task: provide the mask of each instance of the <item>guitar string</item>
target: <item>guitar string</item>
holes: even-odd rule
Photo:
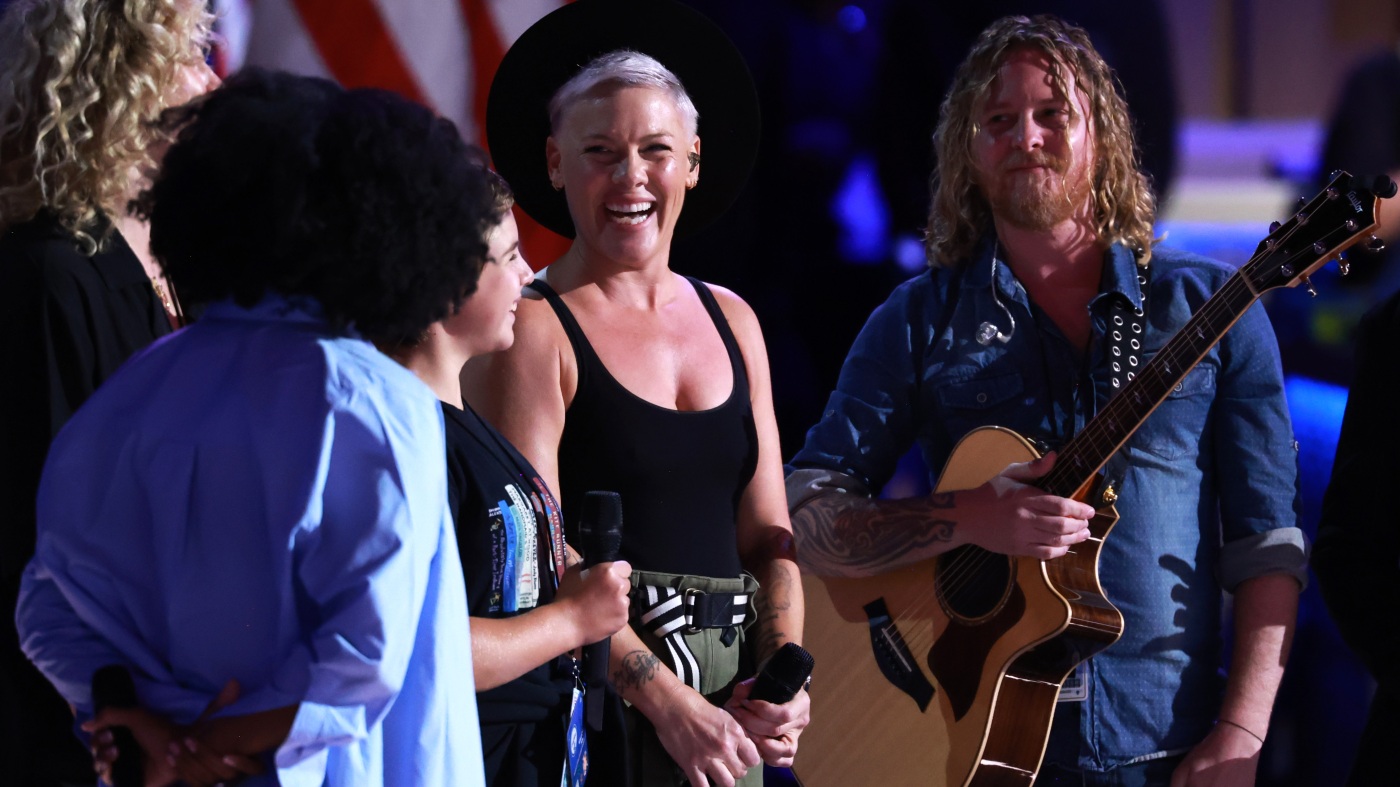
[[[1182,350],[1173,349],[1170,339],[1162,351],[1169,353],[1164,361],[1158,356],[1144,368],[1139,378],[1145,381],[1135,387],[1140,388],[1153,380],[1162,388],[1164,369],[1173,364],[1186,367],[1186,372],[1170,377],[1173,383],[1185,376],[1214,345],[1220,341],[1224,334],[1258,299],[1258,287],[1252,288],[1244,282],[1247,276],[1257,283],[1257,272],[1251,269],[1260,267],[1269,254],[1259,254],[1247,261],[1182,327],[1183,334],[1193,328],[1198,329],[1198,337],[1204,342],[1203,326],[1194,323],[1213,323],[1232,312],[1236,315],[1226,325],[1210,332],[1210,340],[1198,351],[1194,340],[1184,343],[1193,355],[1188,365],[1181,362]],[[947,558],[941,585],[948,590],[944,595],[961,591],[969,582],[981,575],[981,569],[994,557],[1002,559],[1002,555],[977,547]],[[1086,444],[1098,451],[1105,462],[1126,438],[1118,439],[1101,433],[1110,427],[1103,424],[1117,424],[1118,418],[1106,421],[1101,417],[1093,420],[1083,433],[1071,443]],[[1074,489],[1065,489],[1074,477],[1065,478],[1084,462],[1074,462],[1073,456],[1068,462],[1060,463],[1042,480],[1043,487],[1055,486],[1067,495],[1076,492],[1083,483],[1078,483]],[[1116,410],[1131,410],[1133,406],[1125,396],[1115,396],[1105,407],[1103,415],[1117,416]],[[1292,222],[1274,248],[1291,239],[1302,225]],[[1280,266],[1291,264],[1307,256],[1313,248],[1307,248],[1285,258]],[[1131,413],[1133,421],[1142,420],[1154,410],[1169,391],[1164,391],[1161,396],[1152,398],[1153,407],[1140,416]],[[1237,298],[1244,298],[1243,308],[1234,307],[1233,302]],[[1337,231],[1330,230],[1323,234],[1324,239]],[[1354,237],[1359,238],[1362,233],[1356,233]]]
[[[1243,281],[1245,276],[1254,276],[1257,272],[1250,270],[1258,266],[1266,257],[1260,256],[1249,261],[1221,287],[1218,293],[1221,297],[1212,297],[1197,314],[1192,316],[1182,330],[1187,332],[1191,327],[1202,328],[1192,323],[1213,323],[1221,316],[1234,312],[1235,316],[1229,323],[1233,324],[1258,298]],[[1001,557],[987,550],[974,549],[948,559],[942,584],[951,592],[956,593],[965,587],[993,557]],[[1084,441],[1098,450],[1105,460],[1126,438],[1119,439],[1099,434],[1104,428],[1093,429],[1094,424],[1113,423],[1098,419],[1091,423]],[[1225,325],[1218,330],[1211,330],[1212,339],[1202,349],[1194,342],[1186,342],[1192,357],[1187,368],[1188,372],[1210,348],[1222,337],[1231,325]],[[1068,486],[1064,478],[1073,468],[1073,461],[1065,464],[1057,464],[1056,469],[1066,468],[1063,472],[1052,471],[1042,483],[1046,486]],[[1144,383],[1151,378],[1162,384],[1162,368],[1169,364],[1160,364],[1155,360],[1143,369]],[[1181,367],[1181,351],[1172,350],[1165,358]],[[1113,398],[1105,409],[1105,414],[1113,416],[1107,411],[1117,403],[1128,403],[1128,397]],[[1310,248],[1284,260],[1284,265],[1294,262],[1307,254]],[[1237,298],[1244,298],[1243,308],[1235,308],[1232,302]],[[1295,224],[1284,235],[1284,240],[1288,240],[1297,229]],[[1114,410],[1132,409],[1132,404],[1122,404]],[[1172,375],[1172,382],[1186,375]],[[1067,495],[1076,490],[1060,489]],[[1136,414],[1132,420],[1140,420]],[[1170,349],[1171,341],[1164,350]]]

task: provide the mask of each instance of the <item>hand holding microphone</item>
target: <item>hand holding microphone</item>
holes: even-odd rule
[[[798,738],[810,720],[810,700],[803,689],[808,683],[814,664],[811,654],[795,643],[787,643],[769,658],[752,681],[739,684],[726,708],[740,723],[757,748],[764,762],[775,767],[790,767],[797,751]],[[772,704],[761,709],[753,703],[761,701]]]
[[[599,564],[618,562],[622,533],[622,514],[620,496],[613,492],[590,491],[585,494],[580,511],[580,549],[583,559],[583,569],[588,570]],[[591,729],[600,730],[602,723],[602,690],[606,684],[610,654],[610,634],[583,647],[582,677],[587,686],[586,709],[586,721]],[[605,627],[614,632],[626,625],[627,585],[616,589],[621,591],[620,621],[614,621],[600,610],[590,610],[590,614],[597,613]],[[621,562],[618,572],[606,579],[617,580],[617,574],[630,574],[630,567]],[[611,627],[611,622],[618,622],[617,627]],[[604,578],[593,582],[605,582]]]
[[[110,727],[111,743],[117,754],[115,761],[111,762],[107,778],[114,787],[141,787],[145,784],[144,763],[144,752],[130,729],[124,726]],[[132,677],[126,668],[120,665],[113,664],[98,669],[92,677],[92,695],[95,715],[107,708],[133,708],[139,706]]]
[[[792,700],[798,691],[806,686],[814,666],[814,660],[811,654],[796,643],[788,642],[769,658],[755,679],[749,695],[750,699],[761,700],[775,704],[783,704]]]

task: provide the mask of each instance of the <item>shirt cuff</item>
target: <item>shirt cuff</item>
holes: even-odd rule
[[[345,745],[367,737],[366,712],[362,706],[334,706],[302,701],[285,740],[275,753],[274,761],[282,784],[308,784],[319,785],[323,782],[327,749],[332,746]]]
[[[865,485],[852,476],[831,470],[816,468],[800,468],[790,470],[786,477],[786,491],[789,511],[794,512],[814,499],[830,492],[854,493],[868,498],[869,492]]]
[[[1295,527],[1285,527],[1258,533],[1223,545],[1218,570],[1220,584],[1225,591],[1234,593],[1239,584],[1253,578],[1270,574],[1286,574],[1298,580],[1301,589],[1306,587],[1308,582],[1307,571],[1308,544],[1302,530]]]

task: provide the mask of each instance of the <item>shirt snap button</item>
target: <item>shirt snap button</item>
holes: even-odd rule
[[[976,394],[975,400],[980,404],[986,402],[989,396],[984,392]]]

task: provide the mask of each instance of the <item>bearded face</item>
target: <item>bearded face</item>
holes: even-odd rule
[[[1003,64],[980,111],[978,129],[972,143],[977,181],[997,220],[1025,230],[1044,231],[1082,215],[1092,215],[1093,135],[1085,100],[1072,78],[1066,81],[1073,105],[1055,83],[1050,60],[1036,48],[1015,49]]]

